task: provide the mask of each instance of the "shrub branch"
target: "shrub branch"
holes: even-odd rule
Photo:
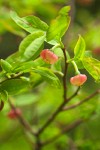
[[[100,94],[100,90],[95,91],[93,94],[92,94],[79,102],[73,105],[69,106],[63,108],[63,111],[66,111],[77,107],[85,102],[86,102],[98,94]]]
[[[9,104],[10,106],[14,111],[21,125],[29,132],[33,135],[35,136],[36,132],[35,134],[35,130],[34,132],[32,128],[30,125],[20,113],[20,115],[16,112],[16,108],[13,103],[12,103],[10,99],[8,99]]]

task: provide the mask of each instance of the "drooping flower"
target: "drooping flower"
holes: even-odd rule
[[[79,86],[83,85],[86,81],[87,80],[87,76],[84,74],[80,74],[78,75],[77,75],[73,77],[70,78],[71,85],[72,84],[78,86]]]
[[[7,115],[8,117],[8,118],[12,119],[16,119],[17,117],[17,116],[21,115],[21,110],[18,108],[14,109],[16,110],[12,109],[10,110]]]
[[[44,51],[43,49],[40,55],[41,58],[46,62],[50,64],[54,64],[58,59],[58,56],[52,52],[48,49],[44,49]]]

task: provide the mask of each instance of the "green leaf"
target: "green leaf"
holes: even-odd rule
[[[30,80],[32,88],[34,88],[39,85],[43,82],[44,82],[43,78],[41,77],[42,76],[34,72],[31,72],[30,75]]]
[[[8,92],[4,90],[5,91],[1,91],[0,94],[0,96],[2,100],[3,101],[7,101],[8,99]]]
[[[84,39],[79,35],[79,38],[74,49],[74,54],[75,54],[74,58],[77,59],[82,59],[84,55],[86,46],[85,43]]]
[[[13,70],[14,73],[19,72],[25,72],[23,73],[28,72],[31,70],[31,69],[35,67],[35,65],[34,61],[30,61],[28,62],[24,62],[22,63]]]
[[[38,30],[47,31],[48,27],[48,25],[37,17],[35,16],[28,16],[21,18],[23,19],[29,23],[35,30]]]
[[[30,33],[32,33],[38,31],[42,31],[40,30],[46,31],[48,29],[48,25],[44,22],[39,19],[38,17],[32,16],[28,16],[21,18],[17,15],[17,13],[12,11],[11,14],[11,18],[22,28]]]
[[[59,12],[60,15],[68,15],[69,12],[71,8],[70,6],[66,6],[62,8],[61,9]]]
[[[57,86],[55,87],[60,87],[60,82],[58,78],[52,71],[53,70],[51,70],[47,68],[41,67],[37,67],[39,68],[34,69],[34,73],[35,72],[41,75],[43,78],[45,80],[52,85]]]
[[[58,72],[56,71],[61,72],[62,72],[62,69],[61,63],[62,59],[59,59],[57,62],[52,65],[52,70],[53,68],[54,72]],[[64,73],[62,73],[62,74],[63,74]]]
[[[55,47],[55,46],[51,49],[58,57],[62,57],[63,58],[64,57],[62,49],[59,47]]]
[[[16,67],[13,71],[14,73],[19,72],[25,72],[23,73],[31,71],[32,69],[37,67],[38,66],[47,66],[47,63],[40,58],[37,59],[33,61],[24,62],[19,64],[20,65]]]
[[[12,71],[12,67],[10,63],[9,63],[5,60],[1,59],[1,63],[0,61],[2,69],[7,72],[11,72]]]
[[[82,62],[84,66],[84,67],[89,73],[96,81],[100,81],[100,61],[97,60],[91,57],[84,57],[82,60]]]
[[[6,80],[7,79],[6,72],[5,74],[2,70],[2,72],[0,72],[0,83]]]
[[[27,81],[25,81],[21,79],[9,79],[11,80],[4,81],[0,86],[0,91],[4,91],[3,90],[8,92],[9,95],[14,95],[24,91],[29,87],[29,82]]]
[[[76,60],[75,62],[79,70],[80,69],[84,69],[84,68],[83,64],[81,60]]]
[[[62,69],[61,65],[62,59],[59,59],[56,63],[51,66],[51,68],[55,74],[57,74],[59,76],[63,77],[65,75],[62,73]]]
[[[8,57],[7,57],[6,61],[8,62],[13,66],[19,65],[17,64],[20,62],[20,58],[18,50],[16,53],[14,53]]]
[[[84,56],[87,57],[92,57],[92,51],[85,51],[85,52]]]
[[[70,17],[68,16],[68,12],[69,6],[67,7],[62,8],[60,12],[59,11],[59,16],[54,20],[52,20],[52,21],[49,28],[48,27],[47,36],[47,41],[51,41],[55,39],[55,41],[58,41],[59,42],[61,38],[65,33],[67,30],[69,26],[70,21]]]
[[[27,36],[21,43],[19,47],[19,52],[21,56],[22,61],[26,61],[31,59],[32,60],[33,59],[34,60],[40,53],[43,48],[42,47],[45,39],[45,35],[44,32],[36,32],[38,33],[34,33]]]

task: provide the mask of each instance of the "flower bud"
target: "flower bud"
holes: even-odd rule
[[[71,85],[72,84],[78,86],[79,86],[83,85],[86,81],[87,80],[87,76],[84,74],[80,74],[78,75],[77,75],[73,77],[70,78]]]
[[[14,109],[16,110],[12,109],[10,111],[10,113],[9,111],[7,115],[8,117],[8,118],[12,119],[16,119],[17,117],[17,116],[21,115],[21,110],[18,108]]]
[[[50,49],[46,49],[42,50],[42,51],[40,55],[41,58],[46,62],[50,64],[54,64],[58,59],[58,58],[59,57],[52,52],[48,50]]]

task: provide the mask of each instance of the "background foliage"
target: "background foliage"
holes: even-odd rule
[[[4,59],[11,54],[18,50],[18,45],[27,34],[27,33],[16,25],[13,21],[10,16],[10,11],[13,10],[17,12],[19,16],[23,16],[22,17],[33,14],[39,17],[43,20],[48,23],[55,18],[59,9],[63,6],[71,4],[72,9],[71,14],[72,20],[71,25],[66,35],[63,40],[67,47],[69,52],[73,57],[73,49],[77,40],[79,34],[83,35],[86,42],[86,46],[91,52],[95,58],[100,59],[100,36],[99,38],[100,32],[100,0],[91,0],[87,4],[87,0],[78,0],[74,1],[68,0],[27,0],[20,1],[16,0],[12,1],[6,0],[1,0],[0,3],[0,58]],[[100,97],[96,96],[88,102],[71,111],[65,112],[58,115],[55,121],[47,129],[42,136],[45,140],[51,137],[57,133],[59,133],[58,127],[62,127],[66,124],[70,123],[73,119],[80,118],[81,115],[86,118],[90,116],[94,109],[95,113],[89,121],[84,123],[77,128],[68,133],[69,134],[64,135],[52,144],[44,147],[43,150],[50,149],[54,150],[56,149],[63,150],[67,149],[70,150],[75,149],[84,150],[88,149],[93,150],[100,150],[100,143],[99,145],[100,138],[100,131],[99,129],[100,125],[99,121],[100,117]],[[36,129],[44,123],[46,119],[49,115],[51,111],[54,111],[61,102],[62,98],[61,90],[54,88],[50,87],[47,83],[43,83],[30,92],[26,92],[23,94],[15,95],[12,99],[16,105],[21,108],[24,115],[31,124],[33,124]],[[7,112],[9,112],[10,108],[6,102],[4,109],[0,114],[0,150],[13,150],[11,149],[19,150],[30,150],[33,137],[26,132],[23,135],[23,130],[20,125],[18,121],[9,120],[7,116]],[[92,79],[88,73],[86,73],[88,77],[88,82],[83,86],[81,91],[78,96],[71,101],[72,105],[73,103],[82,99],[94,91],[99,88],[100,84],[95,83],[93,77]],[[68,94],[69,96],[77,89],[69,84],[68,87],[69,87]],[[68,73],[69,78],[74,75],[70,65],[69,70],[69,75]],[[31,141],[26,137],[27,133],[31,140]],[[49,45],[45,45],[46,48],[50,46]],[[39,76],[37,76],[38,81]]]

